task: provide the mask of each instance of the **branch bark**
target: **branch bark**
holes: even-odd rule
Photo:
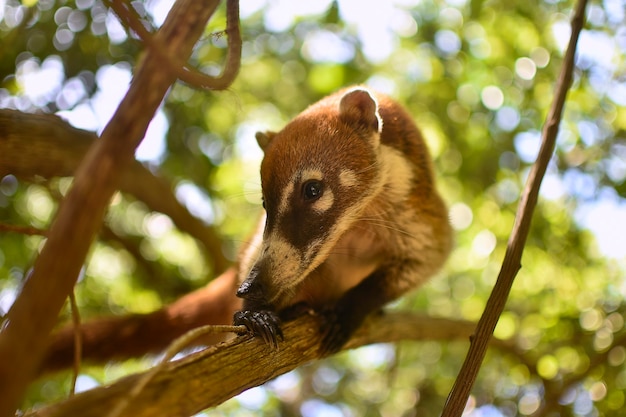
[[[75,128],[55,115],[43,114],[27,114],[14,110],[0,109],[0,178],[8,174],[12,174],[19,178],[31,179],[37,176],[47,178],[73,176],[79,164],[98,137],[94,133]],[[221,245],[221,241],[214,229],[192,215],[174,196],[171,184],[164,179],[154,174],[142,164],[133,160],[128,167],[122,171],[119,187],[120,191],[127,193],[144,202],[149,209],[168,215],[179,229],[189,234],[199,241],[206,249],[216,275],[228,268],[228,262],[224,256]]]
[[[571,23],[572,31],[556,90],[556,94],[542,133],[543,139],[536,162],[532,167],[520,203],[501,269],[495,285],[473,336],[471,345],[463,365],[451,391],[441,417],[460,417],[465,409],[471,389],[475,381],[485,355],[488,344],[504,307],[514,280],[521,266],[521,258],[528,234],[541,183],[554,150],[556,138],[567,93],[571,85],[577,42],[584,23],[584,16],[587,0],[579,0]]]
[[[27,414],[28,417],[50,417],[76,415],[87,417],[104,417],[122,401],[128,401],[128,405],[119,416],[152,417],[167,415],[188,416],[207,408],[216,406],[249,388],[257,386],[308,362],[319,359],[318,347],[321,341],[319,316],[305,315],[293,321],[285,323],[283,329],[286,342],[280,343],[278,350],[272,350],[268,345],[246,335],[191,355],[167,365],[164,371],[157,374],[139,393],[135,398],[129,398],[129,394],[144,374],[138,374],[127,377],[109,386],[101,387],[79,394],[64,401]],[[349,349],[376,342],[392,342],[400,340],[467,340],[476,325],[471,322],[435,318],[403,312],[381,314],[370,317],[344,348]]]
[[[46,241],[30,275],[7,315],[7,319],[0,332],[0,369],[0,416],[11,417],[19,405],[29,382],[35,373],[44,354],[47,339],[66,298],[73,288],[89,248],[100,225],[110,198],[121,182],[121,174],[132,161],[134,152],[145,134],[147,127],[169,87],[175,80],[175,75],[164,69],[157,54],[148,50],[139,64],[128,92],[101,136],[90,149],[78,168],[73,186],[61,204]],[[179,0],[174,5],[162,27],[155,37],[165,51],[175,59],[184,61],[190,56],[193,46],[200,36],[218,4],[218,0],[204,2],[189,0]]]

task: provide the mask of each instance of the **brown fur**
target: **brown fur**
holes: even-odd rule
[[[250,251],[240,274],[241,286],[238,295],[244,298],[244,309],[235,316],[235,323],[244,324],[254,333],[275,344],[280,332],[280,322],[275,314],[286,307],[302,301],[317,308],[331,311],[324,350],[330,352],[337,350],[368,313],[422,283],[439,269],[450,251],[451,235],[445,206],[436,190],[432,163],[420,132],[404,109],[388,97],[359,88],[351,88],[336,93],[310,106],[279,132],[256,135],[266,155],[261,166],[262,188],[267,211],[263,240],[257,251]],[[323,190],[310,200],[304,190],[312,180]]]

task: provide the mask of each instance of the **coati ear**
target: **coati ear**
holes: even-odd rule
[[[268,131],[264,132],[258,132],[254,135],[260,148],[264,151],[271,141],[272,141],[276,134],[276,132]]]
[[[373,96],[366,90],[361,88],[357,88],[345,94],[341,99],[339,107],[340,118],[345,122],[353,126],[356,130],[365,134],[380,133],[382,130],[382,120],[379,115],[377,102]]]

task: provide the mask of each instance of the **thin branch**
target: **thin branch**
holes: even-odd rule
[[[109,0],[104,3],[108,3],[118,17],[122,24],[133,31],[148,47],[159,50],[158,45],[155,44],[152,38],[152,33],[147,29],[144,26],[139,15],[133,6],[128,2],[121,0]],[[170,60],[166,59],[167,63],[173,67],[179,68],[181,66],[172,64]],[[170,68],[173,72],[175,68]]]
[[[0,232],[11,232],[31,236],[47,236],[47,231],[42,229],[37,228],[28,226],[24,226],[8,224],[0,222]]]
[[[118,16],[123,25],[135,32],[145,45],[158,54],[168,68],[175,73],[180,80],[195,87],[207,90],[225,90],[231,85],[239,71],[241,59],[242,43],[239,18],[239,0],[227,0],[227,27],[225,31],[228,36],[228,49],[225,65],[221,75],[216,77],[210,76],[190,66],[175,61],[169,56],[162,52],[163,48],[150,32],[144,26],[139,15],[131,5],[121,0],[110,0],[111,7]]]
[[[467,356],[451,391],[441,417],[458,417],[462,415],[471,390],[485,355],[486,350],[500,315],[503,310],[515,277],[521,266],[521,258],[529,231],[533,212],[537,202],[540,185],[554,150],[556,138],[567,93],[571,85],[577,42],[584,23],[584,16],[587,0],[579,0],[571,23],[572,33],[562,67],[553,103],[542,133],[543,139],[536,163],[532,167],[517,213],[515,222],[499,276],[474,334]]]
[[[225,66],[220,76],[214,77],[205,74],[192,67],[185,67],[180,75],[180,79],[185,82],[195,86],[210,90],[223,90],[227,88],[231,85],[239,71],[241,62],[242,42],[239,19],[239,0],[227,0],[227,25],[226,32],[228,36],[228,49]]]
[[[72,319],[72,325],[74,332],[74,353],[73,372],[70,391],[70,395],[74,395],[76,383],[80,370],[82,354],[82,337],[80,333],[80,313],[77,305],[74,291],[72,291],[69,296]]]
[[[36,260],[31,274],[24,284],[9,312],[0,333],[0,374],[0,381],[11,381],[10,385],[4,382],[0,393],[0,417],[13,416],[45,352],[46,341],[66,298],[72,290],[91,244],[100,226],[108,203],[121,182],[121,173],[131,164],[135,150],[145,135],[147,128],[163,98],[175,79],[175,75],[165,70],[156,55],[148,50],[135,71],[133,80],[126,95],[103,132],[100,140],[96,141],[78,167],[73,185],[60,205],[46,242]],[[219,1],[201,2],[190,0],[179,0],[174,5],[157,36],[168,53],[182,60],[187,60]]]
[[[202,336],[224,333],[242,333],[247,331],[246,327],[242,325],[237,326],[229,325],[205,325],[191,330],[173,341],[166,350],[163,357],[156,366],[144,373],[126,397],[122,397],[106,417],[118,417],[126,410],[130,403],[136,399],[141,393],[149,382],[159,373],[164,371],[169,361],[185,348],[191,345]]]

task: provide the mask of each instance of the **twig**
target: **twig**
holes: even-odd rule
[[[12,232],[30,236],[47,236],[47,231],[42,229],[37,228],[28,226],[24,226],[14,225],[4,223],[0,223],[0,232]]]
[[[74,330],[74,355],[73,372],[70,390],[70,396],[75,394],[76,383],[80,370],[82,354],[82,338],[80,330],[80,325],[81,323],[79,310],[77,305],[74,291],[72,291],[69,296],[72,318],[72,323]]]
[[[153,34],[144,27],[140,17],[132,6],[122,0],[110,0],[111,7],[125,26],[136,33],[143,43],[159,56],[171,71],[175,73],[180,80],[195,87],[208,90],[223,90],[229,87],[235,79],[240,67],[242,44],[239,19],[239,0],[227,0],[227,27],[224,33],[228,34],[228,51],[225,66],[220,76],[214,77],[203,73],[197,69],[176,61],[164,53],[163,49]]]
[[[555,147],[555,142],[568,89],[571,85],[577,42],[584,23],[584,16],[587,0],[579,0],[571,22],[572,32],[562,67],[553,103],[542,133],[543,139],[536,163],[532,167],[518,210],[501,269],[496,283],[487,303],[485,310],[476,328],[467,356],[451,391],[441,417],[457,417],[462,415],[471,390],[485,355],[488,344],[504,306],[516,275],[521,267],[521,257],[529,231],[532,215],[537,202],[540,185]]]
[[[173,341],[166,350],[163,357],[158,364],[140,377],[128,394],[122,398],[118,402],[106,417],[117,417],[121,415],[131,402],[138,397],[150,381],[160,372],[165,369],[166,364],[178,353],[192,342],[200,337],[208,334],[225,333],[241,333],[247,330],[245,326],[217,325],[207,325],[189,331]]]
[[[182,81],[201,88],[211,90],[223,90],[227,88],[231,85],[239,71],[241,61],[242,41],[240,30],[239,13],[239,4],[238,0],[227,0],[227,25],[226,32],[228,36],[228,49],[226,61],[224,68],[220,76],[214,77],[205,74],[192,67],[185,67],[179,77]]]

